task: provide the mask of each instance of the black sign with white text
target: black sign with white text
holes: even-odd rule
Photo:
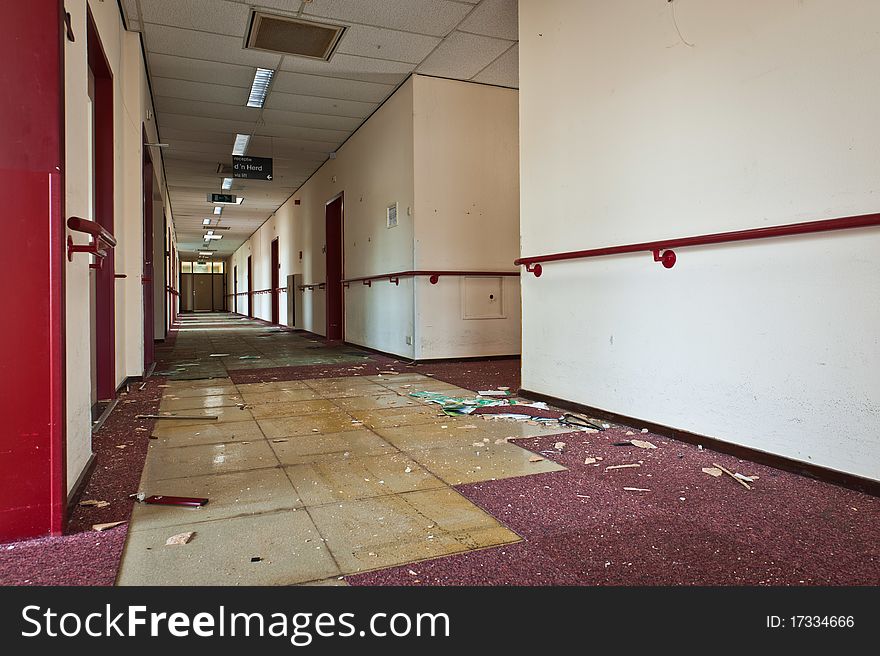
[[[271,181],[273,178],[273,162],[272,158],[255,157],[247,156],[234,156],[232,158],[233,178],[264,180]]]

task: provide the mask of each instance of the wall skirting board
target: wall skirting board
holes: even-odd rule
[[[782,456],[734,444],[728,442],[632,417],[534,392],[521,388],[518,394],[527,399],[544,402],[553,406],[636,428],[647,428],[650,432],[690,444],[699,445],[712,450],[757,463],[854,490],[874,496],[880,496],[880,481],[873,480],[799,461]]]

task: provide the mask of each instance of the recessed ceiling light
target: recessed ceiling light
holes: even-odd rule
[[[232,152],[232,155],[238,156],[242,156],[246,153],[249,143],[251,137],[248,135],[238,133],[236,136]]]
[[[201,256],[211,256],[216,252],[214,251],[200,251],[199,254]]]
[[[228,177],[223,179],[222,186],[222,190],[227,190],[231,189],[233,181],[233,178]]]
[[[222,207],[218,206],[215,206],[213,211],[214,215],[220,215],[222,212]]]
[[[223,235],[216,235],[210,234],[212,235],[206,235],[205,239],[206,241],[211,240],[218,240],[222,239]]]
[[[204,218],[202,224],[205,225],[210,225],[211,221],[211,218]]]
[[[262,108],[275,71],[271,69],[257,68],[247,103],[248,107]]]

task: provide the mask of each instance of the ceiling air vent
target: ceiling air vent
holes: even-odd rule
[[[246,48],[324,60],[329,60],[346,27],[291,18],[254,11],[246,41]]]

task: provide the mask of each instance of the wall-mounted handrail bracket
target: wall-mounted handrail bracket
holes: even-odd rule
[[[665,268],[670,269],[676,264],[676,256],[673,250],[666,250],[661,253],[661,249],[655,249],[653,252],[654,262],[661,262]]]
[[[96,256],[96,260],[89,268],[100,269],[103,259],[108,256],[108,251],[114,248],[117,243],[113,235],[95,222],[78,217],[68,217],[67,224],[69,229],[89,235],[92,239],[89,244],[81,245],[75,244],[70,234],[67,239],[67,253],[68,261],[72,261],[74,253],[88,253]]]
[[[432,274],[429,278],[429,280],[430,284],[435,285],[439,282],[439,275],[437,274]]]
[[[389,283],[392,283],[399,287],[399,282],[400,280],[398,276],[389,276]]]
[[[539,277],[542,275],[543,269],[542,265],[539,263],[530,264],[532,263],[526,263],[526,271],[532,273],[537,277]]]

